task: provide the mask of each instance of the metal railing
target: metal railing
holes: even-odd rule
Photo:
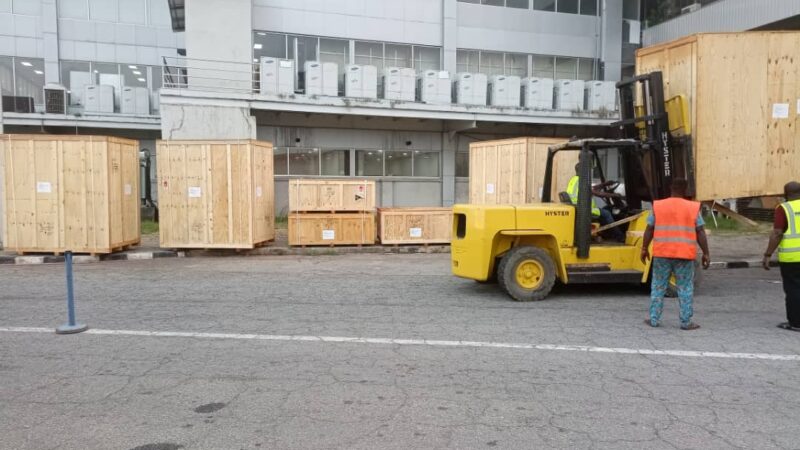
[[[239,93],[252,93],[259,91],[259,69],[257,63],[247,63],[199,59],[193,59],[182,57],[162,57],[162,86],[169,89],[188,90],[200,90]]]

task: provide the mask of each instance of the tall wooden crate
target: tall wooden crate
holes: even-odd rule
[[[271,143],[252,140],[235,141],[157,141],[157,160],[160,231],[160,246],[168,248],[250,249],[274,239],[274,196],[273,149]]]
[[[375,181],[369,180],[308,179],[292,179],[289,183],[289,211],[296,212],[373,211],[375,207]]]
[[[378,226],[380,243],[386,245],[409,244],[449,244],[451,241],[453,218],[452,208],[441,208],[414,207],[410,208],[378,208]]]
[[[537,202],[541,200],[548,150],[550,146],[564,143],[568,139],[560,138],[523,137],[511,139],[474,142],[470,144],[469,159],[469,188],[471,204],[521,204]],[[578,160],[578,152],[560,152],[554,160],[553,169],[554,174],[551,197],[556,202],[558,193],[564,191],[570,178],[575,174],[574,167]]]
[[[27,252],[60,253],[67,251],[96,254],[109,252],[140,243],[140,211],[138,141],[104,136],[18,135],[1,135],[0,140],[0,168],[4,173],[3,243],[6,249],[22,253]]]
[[[730,33],[696,34],[679,40],[637,50],[636,69],[639,74],[662,71],[664,79],[665,99],[682,94],[688,99],[691,118],[695,168],[696,198],[700,200],[747,197],[782,194],[785,182],[797,179],[800,172],[800,136],[799,132],[800,98],[800,32],[744,32]]]

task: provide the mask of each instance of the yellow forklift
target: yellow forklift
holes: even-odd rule
[[[664,101],[662,72],[654,72],[617,83],[620,102],[620,120],[611,125],[619,137],[575,140],[549,148],[541,203],[518,205],[455,205],[451,254],[453,275],[481,282],[496,282],[516,301],[532,301],[545,299],[557,280],[564,284],[613,283],[647,283],[650,271],[650,260],[643,264],[639,258],[648,214],[642,204],[669,197],[672,178],[688,179],[691,193],[694,189],[688,103],[680,96]],[[580,177],[577,204],[573,204],[566,192],[561,192],[557,203],[551,199],[554,157],[560,152],[579,152],[578,173]],[[624,181],[625,195],[612,197],[611,204],[615,222],[600,228],[592,222],[592,175],[597,174],[604,190],[611,192]],[[624,179],[607,181],[603,173],[599,153],[616,148]],[[598,240],[596,236],[612,227],[620,227],[625,236],[624,242]]]

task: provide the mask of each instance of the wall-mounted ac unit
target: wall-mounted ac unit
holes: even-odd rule
[[[108,85],[85,85],[84,100],[84,112],[105,113],[114,113],[114,86]]]
[[[307,61],[304,65],[305,75],[305,91],[306,95],[338,96],[338,66],[336,63],[326,62]]]
[[[481,73],[458,73],[453,84],[453,97],[456,104],[485,106],[487,103],[487,89],[488,79],[486,75]]]
[[[617,109],[616,94],[616,83],[612,81],[587,81],[585,84],[585,108],[589,111],[598,111],[602,110],[609,111],[613,111]]]
[[[295,73],[293,60],[267,57],[262,57],[260,65],[260,92],[263,94],[294,94],[295,86]]]
[[[359,98],[377,99],[377,67],[369,65],[347,65],[345,71],[344,80],[346,97]]]
[[[423,102],[433,104],[452,104],[452,90],[450,74],[446,71],[428,70],[421,73],[417,80],[417,99]]]
[[[414,69],[408,68],[390,67],[384,69],[383,80],[384,99],[394,100],[409,101],[413,102],[415,100],[416,78],[416,73]]]
[[[45,104],[45,113],[62,114],[66,114],[67,97],[67,91],[65,87],[57,84],[46,84],[43,89],[43,93]]]
[[[522,94],[524,107],[535,109],[545,109],[549,110],[553,109],[553,104],[554,98],[553,94],[554,86],[554,80],[549,78],[529,77],[522,80]]]
[[[520,107],[521,81],[520,77],[516,76],[493,75],[489,83],[489,102],[491,106],[516,107]]]
[[[579,111],[583,110],[584,104],[584,86],[585,84],[583,80],[561,79],[554,82],[554,107],[556,110],[573,111]]]
[[[150,115],[150,101],[148,88],[143,87],[129,87],[127,86],[122,88],[121,114]]]

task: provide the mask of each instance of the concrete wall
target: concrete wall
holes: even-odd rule
[[[161,114],[162,139],[178,140],[185,139],[252,139],[256,137],[255,119],[251,116],[249,108],[239,107],[224,107],[199,105],[178,105],[161,103]]]

